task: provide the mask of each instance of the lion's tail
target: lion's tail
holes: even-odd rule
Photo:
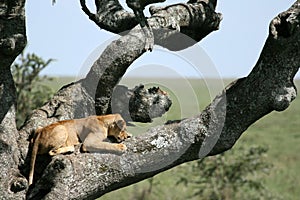
[[[33,182],[33,178],[35,165],[36,157],[38,152],[39,144],[39,138],[41,134],[41,129],[37,129],[39,130],[36,130],[35,135],[36,133],[36,138],[33,139],[33,144],[30,163],[29,182],[29,187]]]

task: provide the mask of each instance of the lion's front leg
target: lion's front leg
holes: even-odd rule
[[[127,148],[126,145],[125,145],[121,143],[114,143],[104,142],[102,138],[101,140],[95,133],[92,133],[87,136],[82,145],[82,148],[81,148],[83,152],[99,153],[104,152],[115,152],[120,153],[125,152]]]

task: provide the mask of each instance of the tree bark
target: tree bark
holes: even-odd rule
[[[19,55],[26,45],[26,40],[25,21],[24,8],[25,0],[9,0],[5,1],[0,1],[0,77],[0,151],[0,158],[1,156],[0,164],[1,168],[0,177],[0,197],[4,197],[8,199],[19,199],[24,198],[27,184],[27,180],[20,174],[18,167],[20,156],[17,142],[18,134],[15,123],[16,97],[16,92],[13,79],[10,71],[10,67],[15,58]]]
[[[46,158],[41,158],[37,165],[45,166],[45,170],[41,171],[33,186],[26,191],[26,178],[28,173],[29,141],[30,133],[39,126],[43,126],[58,120],[83,117],[97,113],[105,114],[111,112],[109,106],[114,89],[132,62],[143,54],[145,37],[139,26],[135,26],[138,22],[133,22],[126,27],[131,31],[109,45],[92,67],[86,78],[63,87],[49,102],[39,109],[35,110],[21,130],[17,132],[15,124],[15,91],[9,69],[12,62],[24,47],[26,39],[24,20],[19,20],[19,25],[23,27],[22,40],[12,39],[16,44],[23,40],[23,47],[7,56],[7,41],[2,39],[1,32],[0,55],[1,71],[6,75],[0,80],[1,109],[0,149],[1,159],[0,195],[9,199],[24,199],[26,194],[28,199],[93,199],[113,190],[138,182],[182,163],[221,153],[231,148],[246,129],[258,119],[274,110],[281,111],[287,108],[296,95],[296,89],[293,83],[293,79],[300,66],[299,48],[300,42],[299,26],[300,12],[300,0],[297,0],[293,6],[273,19],[270,25],[270,32],[258,62],[248,76],[234,82],[220,93],[205,110],[196,116],[180,121],[176,121],[150,129],[145,133],[130,139],[124,142],[129,149],[122,155],[94,153],[95,154],[79,153],[55,156],[50,160]],[[174,5],[159,9],[152,8],[152,16],[147,20],[154,31],[156,43],[173,50],[185,48],[195,43],[184,43],[174,46],[172,41],[180,35],[179,30],[198,42],[212,31],[217,30],[221,19],[220,14],[215,13],[209,1],[194,0],[187,3]],[[100,6],[102,1],[96,1],[97,13],[93,18],[84,6],[85,12],[97,23],[108,29],[113,26],[117,33],[125,29],[122,20],[132,19],[132,15],[123,10],[114,0],[106,1],[107,5],[119,7],[108,12]],[[9,20],[5,18],[4,22],[0,21],[0,26]],[[163,102],[167,102],[165,97],[161,96]],[[11,1],[7,1],[5,5],[9,5]],[[8,34],[9,39],[14,34]],[[105,18],[101,17],[105,11]],[[21,5],[24,10],[24,1]]]

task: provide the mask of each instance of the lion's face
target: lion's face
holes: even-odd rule
[[[131,137],[131,133],[130,135],[126,130],[121,130],[123,131],[120,131],[116,138],[118,142],[122,142],[123,141],[126,139]]]
[[[116,142],[121,142],[128,138],[130,138],[132,136],[131,134],[127,132],[126,127],[126,123],[127,122],[120,120],[116,122],[111,125],[108,130],[108,136],[112,136],[118,141]]]

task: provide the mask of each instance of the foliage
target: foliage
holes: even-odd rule
[[[237,145],[235,148],[225,153],[212,157],[208,157],[202,160],[185,163],[177,167],[142,182],[108,194],[100,198],[104,200],[109,199],[116,199],[125,200],[129,199],[138,200],[153,200],[166,199],[179,200],[183,199],[200,200],[243,200],[247,199],[256,200],[279,200],[283,198],[271,192],[266,186],[265,181],[271,177],[265,177],[273,170],[273,165],[269,164],[267,154],[268,149],[264,146]]]
[[[237,149],[233,149],[228,152],[213,157],[209,157],[198,161],[188,167],[181,168],[180,179],[177,184],[182,184],[186,187],[193,187],[193,193],[189,197],[201,197],[201,199],[219,200],[246,199],[258,200],[267,199],[280,199],[280,197],[273,194],[264,186],[263,176],[269,172],[272,166],[266,162],[266,156],[267,148],[259,146],[244,147],[244,146]]]
[[[54,92],[52,88],[45,84],[43,84],[47,81],[52,81],[52,78],[45,76],[39,76],[41,71],[49,65],[54,59],[50,59],[46,61],[41,58],[33,53],[31,54],[29,53],[25,55],[22,53],[12,67],[12,74],[14,78],[16,88],[17,96],[17,113],[16,115],[17,127],[20,128],[26,118],[31,112],[34,109],[42,105],[45,101],[49,99]]]

